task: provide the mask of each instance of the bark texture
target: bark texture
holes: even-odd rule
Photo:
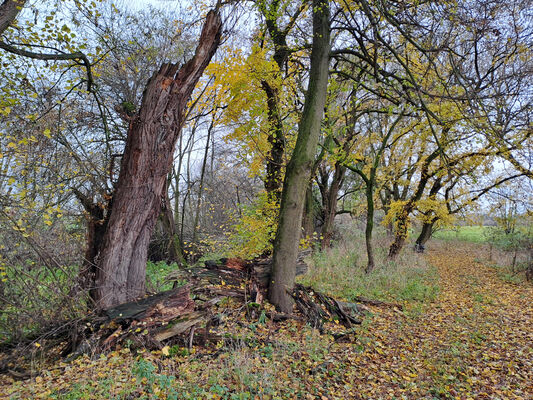
[[[24,6],[27,0],[4,0],[0,6],[0,34],[2,34],[11,24],[16,18],[21,10]]]
[[[186,105],[195,86],[219,45],[222,22],[218,13],[211,11],[207,16],[194,57],[179,69],[179,64],[163,64],[147,84],[140,109],[130,125],[119,178],[113,200],[113,207],[105,234],[96,276],[98,307],[108,308],[120,303],[132,300],[145,293],[145,279],[148,243],[161,208],[161,203],[167,175],[172,163],[175,144],[184,121]]]
[[[279,223],[274,245],[273,262],[273,273],[269,288],[269,300],[282,312],[292,312],[293,302],[288,291],[293,291],[299,242],[301,234],[303,208],[305,200],[305,194],[309,183],[313,161],[318,141],[326,98],[328,75],[330,40],[329,17],[329,3],[324,0],[313,0],[313,39],[309,85],[305,101],[304,110],[300,121],[297,140],[293,154],[287,166],[284,182],[281,201]]]

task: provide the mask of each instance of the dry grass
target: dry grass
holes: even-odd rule
[[[363,232],[348,224],[344,224],[342,238],[332,248],[315,253],[308,262],[310,266],[309,271],[301,280],[303,284],[308,285],[334,296],[349,300],[359,295],[376,299],[389,300],[413,300],[420,301],[433,300],[438,292],[436,270],[425,262],[423,256],[412,251],[410,246],[406,247],[397,259],[393,261],[387,259],[387,252],[390,241],[383,232],[378,232],[374,241],[376,266],[373,272],[367,275],[364,271],[367,261]]]

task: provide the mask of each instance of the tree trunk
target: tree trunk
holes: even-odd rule
[[[162,221],[166,236],[168,239],[167,246],[168,256],[172,262],[176,262],[180,265],[184,265],[185,263],[181,242],[176,230],[176,225],[170,203],[170,199],[168,193],[168,186],[164,191],[161,214]]]
[[[194,57],[180,68],[178,64],[163,64],[160,69],[147,84],[140,109],[130,125],[116,190],[113,200],[113,206],[101,251],[96,280],[98,307],[107,308],[133,299],[145,293],[147,250],[150,237],[160,211],[165,181],[173,160],[173,151],[185,117],[185,108],[195,86],[219,45],[222,25],[220,15],[216,12],[212,11],[208,13]]]
[[[27,0],[4,0],[0,6],[0,35],[11,25],[27,2]]]
[[[373,249],[372,242],[372,238],[374,223],[374,209],[373,188],[373,184],[368,181],[366,190],[367,204],[366,228],[365,231],[365,239],[367,254],[368,261],[365,270],[366,273],[370,273],[374,269],[375,265]]]
[[[338,161],[335,165],[335,169],[332,181],[325,199],[327,204],[324,208],[325,211],[324,216],[324,221],[322,229],[322,241],[321,245],[322,249],[330,247],[334,229],[334,222],[337,212],[337,200],[339,191],[342,185],[346,169]]]
[[[287,290],[292,290],[294,286],[296,263],[301,232],[303,208],[306,190],[309,184],[312,166],[320,132],[322,119],[326,98],[329,63],[330,37],[329,20],[329,5],[327,0],[313,0],[313,39],[309,85],[306,95],[303,113],[300,121],[297,140],[292,157],[288,163],[283,187],[278,228],[274,244],[273,263],[273,274],[269,289],[269,300],[282,312],[292,313],[293,302]]]
[[[416,240],[416,250],[419,252],[423,252],[425,247],[426,242],[430,239],[433,231],[433,228],[435,221],[431,220],[433,221],[423,223],[422,229],[417,239]]]
[[[397,217],[397,221],[394,240],[389,249],[388,258],[392,260],[396,259],[403,247],[405,243],[408,233],[408,218],[409,212],[403,209]]]
[[[282,172],[284,149],[283,126],[279,110],[276,90],[271,87],[266,81],[262,81],[261,85],[267,97],[268,115],[268,120],[270,125],[267,139],[270,146],[270,152],[266,162],[266,177],[264,183],[269,199],[279,203],[280,199],[280,194],[282,183]]]
[[[315,209],[314,205],[313,186],[313,182],[311,179],[306,190],[305,205],[303,221],[302,226],[304,235],[307,237],[311,237],[314,232]]]
[[[83,289],[88,290],[90,300],[95,303],[97,299],[97,295],[95,286],[95,282],[97,271],[97,258],[102,246],[104,236],[107,226],[111,204],[110,202],[105,206],[100,203],[95,203],[93,199],[83,193],[75,188],[72,188],[73,192],[85,209],[87,225],[86,238],[86,246],[82,268],[78,277],[80,286]]]
[[[197,201],[193,228],[192,241],[193,246],[197,247],[197,239],[199,224],[200,212],[202,204],[202,198],[204,186],[204,182],[207,165],[208,156],[211,137],[214,126],[215,121],[214,116],[207,130],[207,137],[205,151],[203,160],[202,165],[201,172],[197,197]]]

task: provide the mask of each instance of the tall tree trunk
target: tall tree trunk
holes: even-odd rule
[[[145,293],[147,250],[150,237],[159,213],[167,175],[172,164],[174,148],[184,121],[186,106],[194,88],[215,52],[220,42],[222,21],[218,12],[212,11],[208,13],[194,57],[180,68],[178,64],[163,64],[158,72],[150,79],[144,92],[140,110],[130,125],[116,190],[113,200],[113,206],[101,251],[96,280],[98,307],[108,308],[123,302],[129,301]]]
[[[283,160],[285,149],[282,118],[279,104],[278,89],[266,80],[262,80],[261,85],[267,99],[269,129],[267,133],[267,139],[270,146],[270,150],[266,160],[266,176],[264,182],[265,188],[269,199],[279,204],[281,195]],[[283,78],[283,71],[290,54],[289,48],[287,42],[287,36],[294,25],[296,18],[304,8],[304,4],[301,5],[298,10],[291,18],[284,29],[279,24],[284,11],[279,9],[281,4],[279,0],[273,0],[271,1],[262,1],[258,2],[259,9],[265,18],[266,26],[268,32],[274,45],[274,53],[272,58],[278,67],[277,76]]]
[[[329,16],[329,5],[327,0],[313,0],[313,39],[309,85],[306,95],[303,113],[300,121],[297,140],[293,154],[287,166],[282,193],[279,222],[274,245],[273,260],[273,273],[269,288],[269,299],[277,308],[284,312],[292,312],[293,303],[288,290],[292,290],[294,286],[298,248],[301,232],[303,208],[306,190],[309,184],[312,166],[318,142],[326,98],[329,63],[330,39]]]
[[[282,172],[284,149],[283,127],[280,113],[278,105],[278,100],[277,91],[269,85],[267,81],[261,81],[262,87],[267,97],[268,115],[268,120],[270,125],[267,139],[270,146],[270,152],[266,161],[266,177],[264,183],[269,199],[279,204],[282,184]]]
[[[304,214],[303,219],[302,226],[305,237],[312,237],[314,230],[314,226],[315,212],[313,190],[313,182],[311,179],[306,190]]]
[[[204,186],[205,172],[206,172],[210,143],[212,132],[214,128],[214,116],[207,130],[207,137],[205,150],[202,165],[201,172],[197,197],[197,201],[193,228],[192,241],[193,246],[197,245],[196,241],[197,241],[198,228],[200,215],[200,211],[202,203],[202,198]]]

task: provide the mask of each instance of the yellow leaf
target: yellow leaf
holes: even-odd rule
[[[166,356],[169,356],[169,346],[164,346],[161,350],[162,354]]]
[[[47,138],[51,138],[51,133],[50,129],[45,129],[43,133]]]

